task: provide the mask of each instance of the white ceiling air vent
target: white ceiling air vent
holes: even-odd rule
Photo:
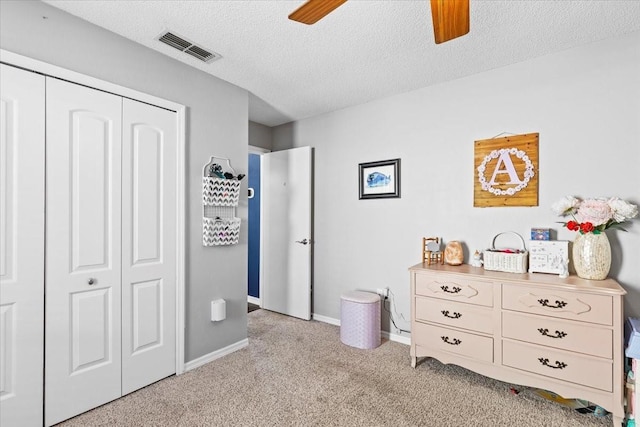
[[[159,35],[157,39],[162,42],[196,58],[204,62],[209,63],[221,58],[222,56],[210,50],[206,49],[191,42],[186,39],[171,32],[165,31]]]

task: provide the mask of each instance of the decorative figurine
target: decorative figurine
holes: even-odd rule
[[[471,262],[471,266],[476,267],[482,267],[483,265],[483,260],[481,259],[482,255],[480,251],[476,250],[473,255],[473,258]]]
[[[564,258],[560,260],[560,269],[559,278],[566,278],[570,275],[569,274],[568,268],[569,260]]]

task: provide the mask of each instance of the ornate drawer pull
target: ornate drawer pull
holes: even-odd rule
[[[455,338],[451,341],[450,341],[448,336],[441,336],[441,339],[446,343],[452,345],[457,345],[461,344],[461,340]]]
[[[539,328],[538,331],[542,334],[540,335],[546,336],[552,338],[563,338],[568,335],[567,334],[566,332],[557,330],[555,331],[555,335],[551,335],[549,334],[549,330],[546,328]]]
[[[444,292],[449,293],[453,293],[451,294],[459,293],[462,289],[462,288],[455,286],[451,289],[454,289],[450,291],[448,285],[443,285],[440,287]]]
[[[555,361],[555,366],[550,365],[549,363],[549,359],[540,357],[538,360],[544,366],[546,366],[553,369],[563,369],[568,366],[567,365],[566,363],[558,361]]]
[[[557,305],[549,305],[549,300],[547,299],[539,299],[538,301],[543,307],[556,308],[562,308],[566,306],[568,302],[556,300],[555,303]]]
[[[453,315],[449,315],[449,311],[447,310],[442,310],[441,313],[446,317],[453,319],[457,319],[461,317],[462,316],[461,313],[455,312],[453,312]]]

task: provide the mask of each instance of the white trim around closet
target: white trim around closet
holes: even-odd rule
[[[184,332],[185,322],[185,214],[186,202],[185,195],[185,143],[186,137],[185,116],[186,106],[177,103],[92,77],[2,49],[0,49],[0,62],[42,74],[58,78],[89,87],[147,103],[176,112],[178,121],[177,133],[178,159],[176,178],[177,182],[177,204],[176,208],[177,220],[176,283],[176,376],[185,372],[184,352],[185,348],[185,336]]]

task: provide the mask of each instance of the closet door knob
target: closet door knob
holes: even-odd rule
[[[87,282],[90,285],[92,285],[97,282],[97,280],[93,278],[89,278]]]

